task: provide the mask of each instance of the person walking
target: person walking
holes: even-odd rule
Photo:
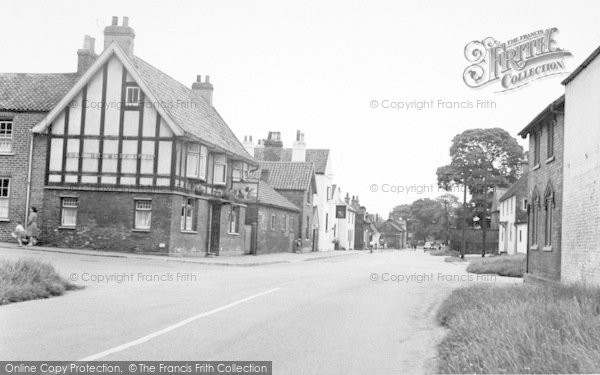
[[[38,211],[36,207],[32,205],[27,223],[27,227],[26,231],[29,238],[28,246],[32,246],[37,244],[38,230]]]

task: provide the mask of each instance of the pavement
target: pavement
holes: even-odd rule
[[[0,242],[0,249],[19,249],[32,250],[40,252],[60,253],[78,255],[119,258],[124,258],[146,260],[153,260],[169,262],[190,263],[220,266],[256,266],[283,263],[291,263],[331,258],[335,257],[357,255],[366,251],[347,250],[341,251],[327,251],[300,253],[280,253],[256,255],[233,256],[227,257],[181,257],[154,255],[112,251],[103,251],[84,249],[74,249],[51,247],[38,246],[28,247],[29,246],[19,247],[16,243]]]
[[[480,283],[504,285],[521,283],[520,279],[472,275],[465,272],[467,262],[451,263],[419,251],[404,250],[400,251],[359,252],[352,256],[324,257],[307,261],[313,254],[289,254],[303,261],[257,265],[252,267],[221,267],[195,262],[175,262],[152,258],[99,256],[87,253],[47,251],[43,249],[1,247],[0,259],[36,258],[52,263],[62,275],[85,288],[57,297],[0,306],[0,360],[273,360],[273,374],[394,374],[435,372],[436,345],[446,332],[435,322],[435,314],[440,304],[454,289]]]

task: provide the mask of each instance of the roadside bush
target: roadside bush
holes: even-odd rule
[[[437,312],[437,321],[451,330],[438,347],[439,358],[438,369],[439,373],[598,373],[600,369],[600,290],[574,286],[535,286],[531,285],[502,287],[487,285],[478,285],[454,291]]]
[[[479,274],[496,274],[502,276],[519,277],[523,277],[524,273],[525,273],[526,263],[525,255],[521,254],[508,256],[499,256],[476,259],[472,260],[467,269],[468,272]]]
[[[28,300],[44,298],[61,295],[66,291],[81,288],[63,279],[55,270],[54,267],[47,263],[31,259],[20,259],[15,262],[4,261],[0,263],[0,305]]]

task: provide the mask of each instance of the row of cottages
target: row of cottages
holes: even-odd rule
[[[598,48],[570,75],[562,83],[565,87],[565,93],[549,105],[519,133],[523,138],[528,137],[531,151],[528,196],[529,240],[528,244],[527,265],[528,279],[536,280],[600,285],[600,196],[598,189],[600,178],[600,129],[597,125],[600,121],[600,110],[597,104],[600,100],[600,48]]]
[[[261,139],[255,144],[251,135],[245,136],[243,144],[251,155],[263,165],[275,166],[279,163],[288,163],[283,165],[289,166],[298,163],[307,163],[313,166],[315,185],[311,192],[312,196],[307,198],[310,202],[311,210],[314,206],[314,213],[304,212],[301,222],[310,228],[310,239],[304,239],[303,248],[317,249],[321,251],[334,250],[335,235],[333,229],[335,225],[335,186],[333,182],[333,169],[329,149],[313,149],[307,148],[303,133],[298,129],[292,148],[283,147],[283,142],[281,138],[281,132],[273,131],[269,132],[266,139]],[[303,201],[302,211],[308,211],[308,205]]]
[[[99,55],[95,53],[95,39],[86,36],[83,49],[78,50],[78,72],[65,74],[0,74],[0,241],[9,240],[11,232],[19,221],[26,221],[30,206],[39,209],[42,243],[49,245],[175,255],[230,255],[293,250],[293,238],[300,235],[309,224],[302,221],[306,203],[288,199],[255,176],[261,166],[246,150],[212,105],[213,87],[207,76],[203,81],[199,75],[190,89],[134,54],[134,30],[129,26],[127,16],[119,26],[117,17],[113,17],[112,24],[104,29],[104,49]],[[316,185],[310,177],[309,182],[311,195]],[[312,206],[308,218],[313,221]]]
[[[499,222],[498,221],[499,236],[498,249],[500,254],[514,255],[519,253],[524,254],[527,252],[527,202],[528,174],[526,171],[514,184],[507,189],[500,189],[496,190],[504,193],[498,197],[498,202],[497,206]],[[492,223],[492,229],[494,228]]]

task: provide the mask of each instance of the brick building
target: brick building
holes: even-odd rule
[[[41,121],[45,116],[76,82],[80,76],[81,72],[65,73],[34,74],[20,73],[0,73],[0,241],[7,241],[12,240],[10,234],[14,229],[18,221],[26,222],[28,207],[33,206],[42,207],[43,174],[30,174],[30,157],[35,156],[35,160],[45,160],[44,143],[37,145],[34,156],[32,145],[31,128]],[[29,186],[28,181],[32,182]]]
[[[190,89],[135,55],[133,50],[135,34],[125,17],[121,26],[113,16],[113,23],[104,29],[104,51],[96,57],[93,43],[86,43],[79,62],[85,71],[33,129],[35,144],[31,173],[43,182],[42,215],[42,240],[50,245],[160,254],[202,256],[211,253],[221,255],[237,255],[247,251],[245,220],[246,203],[254,198],[250,192],[256,192],[257,182],[249,179],[249,170],[257,165],[212,105],[213,87],[208,77],[204,80],[199,76]]]
[[[292,148],[283,147],[281,140],[281,136],[279,132],[270,132],[266,140],[260,140],[258,145],[253,145],[252,136],[245,136],[244,140],[244,144],[249,153],[254,156],[256,160],[271,161],[298,162],[306,162],[314,164],[317,189],[314,199],[314,203],[318,210],[319,215],[318,248],[321,251],[333,250],[333,241],[335,237],[333,228],[335,224],[335,203],[333,199],[334,188],[333,181],[333,168],[329,149],[317,149],[307,148],[304,134],[298,129]],[[274,140],[275,136],[278,140]]]
[[[527,278],[555,281],[561,281],[561,227],[563,219],[563,166],[564,158],[563,145],[565,130],[565,99],[564,94],[549,105],[532,120],[519,134],[525,139],[529,135],[528,211]]]
[[[258,185],[258,200],[254,203],[249,203],[246,213],[246,224],[251,226],[253,233],[255,233],[253,240],[254,244],[251,249],[251,253],[256,255],[263,254],[281,252],[291,252],[296,251],[295,243],[298,233],[298,224],[300,220],[300,209],[276,191],[265,181],[260,181]],[[266,173],[263,178],[268,179]]]
[[[600,100],[600,46],[568,77],[562,82],[565,87],[564,152],[564,174],[561,278],[565,282],[576,282],[600,286],[600,196],[599,192],[600,174],[600,108],[598,104]]]
[[[386,248],[402,249],[406,247],[406,241],[407,237],[406,232],[406,222],[398,222],[394,220],[390,217],[389,219],[379,224],[377,228],[380,234],[380,242],[384,244]]]
[[[369,248],[373,246],[373,242],[375,235],[378,231],[373,221],[372,215],[369,215],[365,206],[360,205],[360,202],[358,196],[353,196],[351,200],[351,205],[355,212],[355,230],[354,249],[360,250]]]
[[[260,162],[260,172],[261,180],[271,186],[274,190],[299,209],[299,213],[300,217],[293,224],[293,230],[296,235],[296,240],[301,238],[302,242],[301,247],[303,252],[317,251],[318,247],[318,230],[319,226],[318,215],[318,209],[314,204],[313,200],[316,189],[316,183],[313,163],[297,162],[264,161]]]

